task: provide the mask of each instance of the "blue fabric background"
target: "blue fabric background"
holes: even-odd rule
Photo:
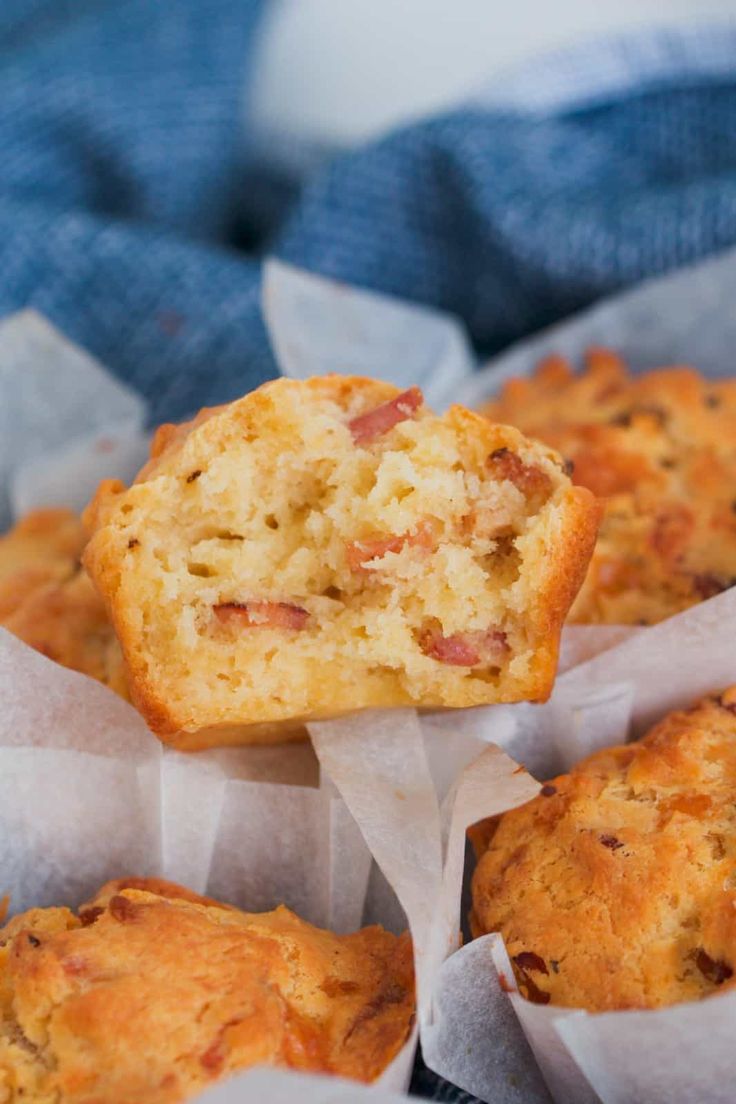
[[[337,159],[309,183],[283,224],[262,226],[263,185],[242,163],[243,93],[261,6],[256,0],[191,0],[173,5],[140,0],[2,0],[0,15],[0,314],[32,304],[149,398],[154,419],[182,416],[200,405],[230,398],[276,371],[259,313],[259,256],[234,247],[259,219],[260,247],[323,273],[447,308],[462,315],[481,351],[491,351],[622,286],[736,243],[736,32],[733,27],[667,37],[652,69],[652,49],[617,43],[617,53],[591,52],[577,99],[569,62],[556,68],[572,87],[549,89],[555,110],[540,111],[541,76],[534,83],[534,111],[524,109],[524,95],[480,102],[390,135],[371,146]],[[599,73],[606,91],[591,86],[591,72]]]
[[[410,127],[331,163],[311,180],[287,212],[264,191],[263,176],[249,171],[242,124],[247,71],[262,6],[256,0],[2,0],[0,7],[0,315],[31,304],[149,398],[153,420],[183,416],[201,405],[227,400],[276,373],[259,310],[259,256],[266,250],[321,273],[445,308],[462,316],[480,351],[491,351],[627,285],[736,243],[736,30],[733,26],[685,32],[653,32],[649,40],[610,43],[534,67],[514,83],[454,112]],[[443,1100],[469,1100],[420,1070],[415,1088]]]

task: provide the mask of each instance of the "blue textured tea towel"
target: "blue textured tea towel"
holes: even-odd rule
[[[736,244],[736,24],[649,33],[558,55],[522,70],[453,113],[418,123],[335,161],[317,174],[285,217],[263,226],[263,211],[274,210],[243,163],[243,95],[261,8],[260,0],[1,0],[0,13],[0,315],[31,304],[148,398],[154,419],[177,418],[200,406],[233,398],[276,372],[259,308],[260,257],[235,246],[260,232],[260,246],[306,268],[457,312],[481,351],[491,351],[624,286]],[[469,1100],[419,1068],[415,1089],[441,1100]]]

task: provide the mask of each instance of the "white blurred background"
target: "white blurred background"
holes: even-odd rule
[[[254,87],[253,111],[260,141],[325,153],[352,145],[400,122],[451,105],[501,75],[504,70],[543,51],[572,44],[594,34],[631,30],[653,24],[667,24],[736,16],[736,0],[271,0]]]

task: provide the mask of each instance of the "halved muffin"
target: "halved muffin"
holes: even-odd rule
[[[554,678],[561,626],[588,566],[599,512],[591,492],[572,486],[557,453],[457,405],[440,418],[425,407],[418,387],[405,392],[373,380],[332,376],[302,382],[280,379],[225,407],[204,412],[187,427],[162,427],[154,443],[152,459],[129,490],[120,483],[103,483],[87,515],[91,536],[84,563],[106,601],[125,655],[134,699],[156,734],[184,748],[279,739],[305,721],[372,707],[455,707],[547,697]]]

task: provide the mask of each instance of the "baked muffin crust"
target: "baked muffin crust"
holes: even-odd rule
[[[65,908],[35,909],[14,918],[0,930],[0,1102],[11,1104],[174,1104],[195,1095],[223,1076],[260,1063],[335,1074],[369,1082],[379,1075],[405,1042],[411,1026],[414,1006],[411,949],[408,937],[397,938],[375,926],[344,937],[312,927],[283,907],[265,914],[248,914],[200,897],[170,883],[133,879],[105,887],[76,914]]]
[[[71,511],[64,509],[44,509],[30,512],[0,539],[0,626],[55,662],[96,679],[127,698],[127,684],[121,652],[103,603],[80,564],[80,558],[86,539],[81,519]]]
[[[508,381],[497,400],[483,408],[489,419],[510,423],[552,445],[572,462],[574,483],[587,487],[606,501],[604,515],[589,572],[572,609],[569,620],[581,623],[654,624],[728,588],[736,581],[736,380],[707,380],[689,367],[671,367],[632,376],[622,361],[608,350],[594,349],[588,352],[585,369],[576,374],[564,359],[552,356],[540,364],[532,378]]]
[[[736,965],[736,691],[734,687],[687,710],[670,713],[639,742],[600,751],[545,785],[533,801],[479,827],[474,836],[481,855],[473,877],[472,934],[502,932],[523,995],[534,1001],[596,1011],[658,1007],[701,998],[734,986]]]
[[[79,567],[79,561],[86,539],[81,521],[72,511],[61,508],[50,508],[31,511],[17,522],[8,532],[0,536],[0,621],[13,613],[34,590],[45,583],[62,581],[71,577]]]
[[[84,570],[80,568],[73,576],[62,581],[45,583],[37,587],[13,613],[0,620],[1,625],[27,644],[61,665],[89,676],[103,683],[123,697],[128,698],[127,680],[121,651],[102,601]]]

